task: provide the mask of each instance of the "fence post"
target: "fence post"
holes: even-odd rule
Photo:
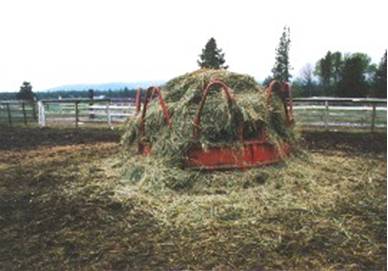
[[[325,129],[327,130],[329,129],[328,125],[329,113],[329,104],[327,99],[325,102],[325,120],[324,118]]]
[[[141,89],[139,88],[136,93],[136,97],[135,104],[136,108],[135,115],[136,115],[140,112],[141,108]]]
[[[32,111],[33,117],[35,121],[38,119],[36,113],[35,102],[34,101],[31,103],[32,107]]]
[[[374,132],[375,128],[376,114],[376,104],[371,105],[373,106],[372,113],[371,128],[371,132]]]
[[[109,128],[110,126],[111,128],[111,117],[109,103],[111,102],[108,102],[106,106],[107,118]]]
[[[7,106],[7,110],[8,120],[9,126],[12,126],[12,120],[11,115],[10,104],[8,103],[5,105]]]
[[[25,104],[26,103],[22,102],[22,110],[23,116],[24,124],[27,125],[27,120],[25,108]]]
[[[79,116],[79,112],[78,103],[76,100],[75,105],[75,127],[78,128]]]
[[[39,125],[41,128],[46,126],[45,112],[45,108],[43,103],[42,101],[38,101],[38,121]]]
[[[92,91],[91,94],[89,98],[90,98],[88,112],[89,110],[89,119],[94,119],[95,117],[93,105],[95,104],[93,102],[94,96]]]

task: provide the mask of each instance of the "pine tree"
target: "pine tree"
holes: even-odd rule
[[[382,58],[379,65],[374,77],[374,83],[375,95],[376,97],[385,98],[387,97],[387,51],[385,51],[385,53]]]
[[[25,81],[20,88],[19,92],[16,94],[16,98],[22,100],[34,100],[35,96],[35,95],[32,91],[32,87],[30,83]]]
[[[94,99],[94,90],[93,89],[89,89],[88,92],[88,98],[90,99]]]
[[[202,53],[199,57],[201,59],[197,61],[198,65],[202,68],[221,69],[226,69],[229,67],[224,65],[225,64],[224,53],[222,53],[222,49],[217,48],[217,46],[216,42],[214,38],[210,38],[206,45],[204,49],[202,49]]]
[[[275,79],[284,82],[289,80],[292,77],[289,71],[290,71],[291,68],[289,60],[290,41],[290,28],[288,27],[284,27],[282,35],[280,39],[279,45],[276,51],[275,64],[272,70],[274,80]]]

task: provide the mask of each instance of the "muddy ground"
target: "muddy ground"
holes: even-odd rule
[[[10,128],[0,127],[0,270],[186,270],[234,270],[238,269],[255,270],[289,269],[300,270],[322,269],[371,270],[386,269],[386,134],[303,132],[300,144],[302,151],[285,164],[264,168],[259,174],[241,173],[245,181],[237,183],[228,180],[229,172],[214,177],[214,182],[184,190],[170,190],[160,194],[143,189],[141,184],[123,183],[123,163],[120,158],[119,131],[106,129],[66,129]]]

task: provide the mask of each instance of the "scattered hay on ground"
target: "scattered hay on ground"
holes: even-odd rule
[[[205,173],[172,169],[178,176],[172,180],[167,168],[152,159],[135,157],[129,162],[133,167],[150,164],[156,169],[141,174],[129,170],[116,155],[121,147],[116,143],[88,143],[55,147],[49,144],[34,150],[0,150],[0,267],[9,270],[48,270],[52,269],[137,270],[157,269],[170,270],[244,270],[261,269],[304,270],[321,269],[380,270],[386,267],[386,151],[372,147],[386,144],[386,135],[362,135],[341,134],[342,142],[338,142],[336,133],[315,137],[314,144],[303,144],[315,150],[301,152],[284,163],[269,167],[235,172],[230,171]],[[363,145],[363,150],[370,146],[374,152],[359,152],[360,142],[367,142],[371,143]],[[39,143],[38,131],[35,138],[35,144]],[[14,130],[14,137],[18,139],[18,130]],[[336,148],[341,144],[347,148]],[[312,138],[308,133],[305,138]]]

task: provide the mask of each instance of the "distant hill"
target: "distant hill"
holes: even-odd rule
[[[96,84],[77,84],[65,85],[52,88],[44,90],[40,90],[39,92],[45,92],[68,91],[76,91],[89,90],[89,89],[106,91],[107,90],[113,90],[111,91],[122,89],[124,89],[126,86],[128,89],[147,88],[151,86],[157,86],[161,85],[165,83],[165,81],[140,81],[138,82],[127,83],[121,82],[106,83]]]

